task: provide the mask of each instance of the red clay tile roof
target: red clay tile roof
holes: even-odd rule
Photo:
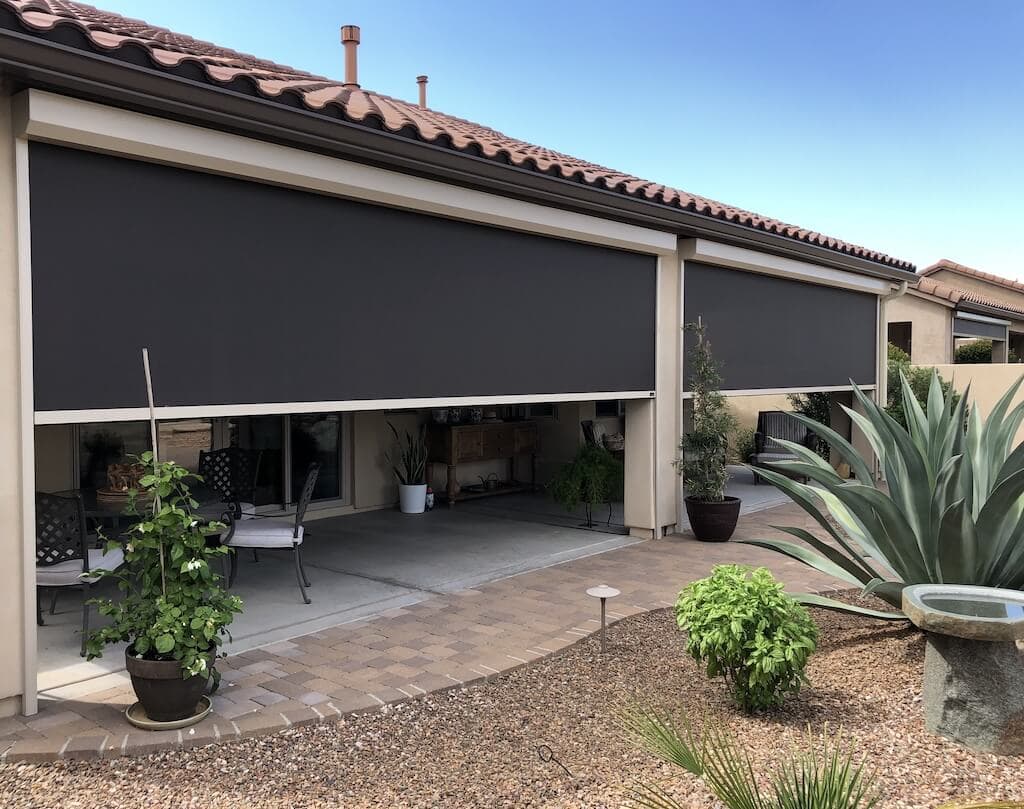
[[[992,298],[987,297],[970,290],[965,290],[928,277],[923,277],[923,273],[916,285],[916,289],[923,293],[949,301],[954,304],[958,304],[962,302],[974,303],[999,309],[1012,314],[1024,315],[1024,307],[1022,307]]]
[[[70,0],[0,0],[0,7],[11,7],[26,30],[43,36],[61,26],[72,26],[82,32],[92,50],[112,56],[128,44],[143,48],[156,67],[171,71],[193,65],[200,67],[210,83],[282,100],[290,93],[307,108],[424,141],[582,183],[674,208],[685,210],[833,250],[903,270],[914,271],[914,265],[879,252],[621,172],[516,139],[488,127],[364,89],[346,89],[342,83],[225,48]]]
[[[965,276],[982,280],[1017,292],[1024,293],[1024,283],[1001,277],[954,262],[948,259],[940,259],[939,261],[925,268],[918,273],[922,276],[929,276],[943,270],[954,272]]]

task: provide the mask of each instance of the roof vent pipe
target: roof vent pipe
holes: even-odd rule
[[[341,40],[345,50],[345,70],[344,87],[350,89],[358,89],[357,50],[360,40],[360,27],[353,25],[347,25],[340,28]]]
[[[419,100],[418,104],[420,108],[427,108],[427,91],[428,75],[421,75],[416,78],[419,91]]]

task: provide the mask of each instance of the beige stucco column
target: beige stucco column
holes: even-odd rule
[[[680,431],[679,360],[680,340],[680,262],[677,254],[660,256],[658,266],[656,336],[656,399],[626,401],[625,522],[633,536],[656,537],[674,529],[677,520],[677,507],[680,483],[674,465]]]
[[[0,433],[4,438],[0,443],[0,513],[0,557],[5,561],[0,567],[0,648],[4,649],[0,663],[0,717],[21,712],[25,664],[25,597],[22,517],[24,474],[22,459],[22,429],[19,334],[19,289],[16,190],[16,154],[10,94],[0,86],[0,284],[2,288],[0,295]]]

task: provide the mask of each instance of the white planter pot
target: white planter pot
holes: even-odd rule
[[[423,484],[409,485],[399,484],[400,506],[400,512],[407,514],[418,514],[425,512],[426,495],[427,485]]]

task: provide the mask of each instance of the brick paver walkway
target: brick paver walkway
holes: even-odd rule
[[[609,606],[610,620],[671,605],[683,584],[705,575],[715,563],[736,562],[767,565],[793,590],[830,590],[836,583],[798,563],[762,549],[731,543],[698,543],[690,537],[677,536],[638,544],[516,576],[279,643],[229,656],[221,665],[224,683],[213,700],[214,710],[203,722],[182,731],[145,732],[131,728],[122,713],[135,699],[128,684],[74,700],[47,700],[35,716],[0,719],[0,761],[109,757],[201,745],[281,730],[289,726],[324,721],[347,713],[370,710],[437,690],[483,681],[563,649],[594,632],[598,626],[596,602],[585,595],[585,588],[605,582],[623,591]],[[773,536],[769,524],[813,526],[797,508],[788,504],[742,518],[736,538]]]

